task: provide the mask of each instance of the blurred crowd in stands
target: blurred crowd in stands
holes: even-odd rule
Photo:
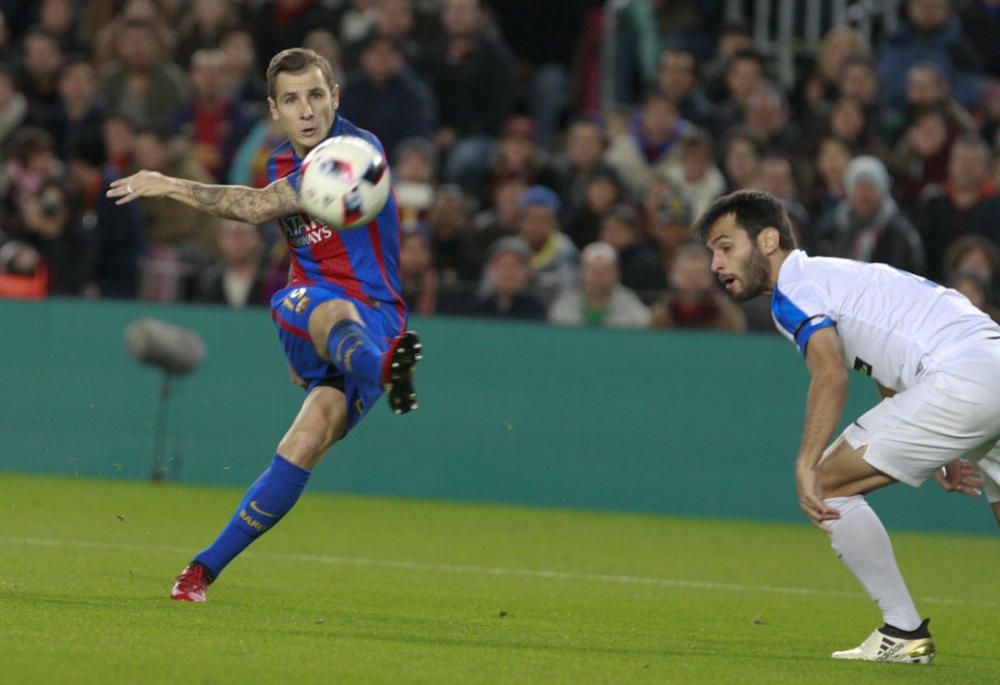
[[[864,35],[850,26],[829,26],[819,44],[796,55],[794,83],[777,79],[770,51],[754,43],[747,25],[725,19],[723,0],[636,0],[623,4],[615,34],[612,107],[603,107],[601,61],[605,15],[599,0],[10,0],[0,4],[0,297],[69,296],[264,305],[288,277],[288,252],[276,226],[217,220],[173,201],[149,198],[120,208],[104,197],[110,181],[141,168],[205,182],[266,185],[266,156],[284,137],[267,115],[264,69],[273,53],[302,44],[329,59],[341,88],[340,114],[379,135],[389,155],[403,232],[400,261],[405,297],[413,313],[533,319],[568,325],[772,330],[768,302],[735,303],[716,286],[705,247],[690,242],[689,225],[716,197],[739,188],[761,188],[782,199],[808,253],[884,262],[957,288],[994,317],[1000,279],[1000,0],[909,0],[900,5],[900,29]]]

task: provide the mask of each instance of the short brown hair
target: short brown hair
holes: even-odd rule
[[[775,228],[779,234],[779,248],[789,251],[797,247],[789,218],[784,207],[778,199],[766,192],[755,190],[740,190],[716,199],[709,208],[698,220],[692,229],[693,234],[702,241],[706,241],[712,226],[725,216],[732,214],[735,222],[740,228],[747,232],[751,240],[755,240],[758,234],[766,228]]]
[[[306,48],[289,48],[278,53],[271,59],[266,73],[268,96],[273,99],[275,95],[276,79],[277,75],[283,72],[297,73],[305,70],[312,66],[319,67],[331,90],[334,85],[332,68],[326,59],[314,51]]]

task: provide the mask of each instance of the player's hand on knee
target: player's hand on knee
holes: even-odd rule
[[[290,379],[294,384],[304,389],[308,387],[308,383],[297,374],[294,370],[290,364],[288,368]]]
[[[816,472],[813,468],[796,467],[796,479],[799,495],[799,500],[801,509],[813,524],[825,532],[830,534],[830,527],[823,522],[839,518],[839,512],[825,503],[822,491],[818,482]]]
[[[983,485],[983,481],[975,464],[963,459],[958,459],[935,471],[935,478],[941,487],[948,492],[955,492],[975,497],[981,497],[980,489]]]

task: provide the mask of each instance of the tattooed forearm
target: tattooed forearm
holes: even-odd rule
[[[262,189],[230,185],[209,185],[188,181],[181,181],[183,190],[176,198],[214,216],[244,221],[250,223],[258,223],[298,211],[299,205],[297,193],[286,179],[281,179]]]

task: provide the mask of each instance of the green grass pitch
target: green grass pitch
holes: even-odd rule
[[[290,516],[229,567],[201,606],[167,600],[172,578],[195,552],[211,540],[241,495],[235,489],[0,475],[0,683],[832,683],[1000,683],[1000,556],[995,538],[895,533],[896,552],[922,613],[931,617],[939,655],[932,667],[834,662],[828,656],[833,649],[853,646],[879,623],[879,613],[835,558],[822,534],[806,525],[784,525],[339,496],[308,492]]]

